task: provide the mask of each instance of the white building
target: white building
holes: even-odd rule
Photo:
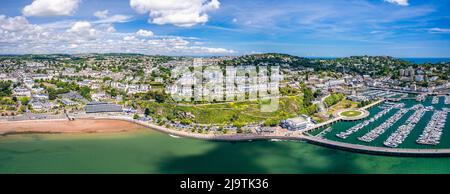
[[[22,87],[16,87],[18,88],[14,88],[13,91],[13,96],[24,96],[31,97],[31,91],[26,88]]]
[[[282,121],[281,124],[282,127],[292,131],[302,130],[305,129],[312,124],[310,118],[306,118],[302,116],[299,116],[299,117],[287,119]]]
[[[49,96],[45,94],[37,94],[33,96],[34,99],[39,100],[48,100],[49,98]]]

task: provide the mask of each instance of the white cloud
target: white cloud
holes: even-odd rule
[[[30,30],[30,29],[38,27],[29,24],[27,19],[23,16],[11,17],[9,18],[3,15],[0,15],[0,29],[7,31],[13,32],[20,31]]]
[[[151,31],[141,29],[135,33],[139,36],[146,37],[150,37],[154,36],[154,33]]]
[[[88,31],[92,30],[92,26],[91,23],[90,23],[86,21],[81,21],[74,23],[70,29],[68,29],[68,32],[80,33],[81,34],[87,31]]]
[[[108,10],[104,10],[102,11],[98,11],[94,13],[94,17],[95,16],[100,19],[104,19],[108,17],[109,12]]]
[[[121,23],[131,21],[129,20],[133,17],[132,16],[124,15],[116,14],[118,15],[109,15],[109,10],[101,10],[103,11],[98,11],[94,13],[94,16],[98,18],[99,20],[94,23]]]
[[[23,8],[22,13],[26,16],[66,16],[73,15],[81,1],[82,0],[35,0],[31,3],[33,4],[28,5]]]
[[[403,6],[407,6],[409,5],[408,0],[385,0],[383,1],[388,2],[390,3],[399,5]]]
[[[66,31],[68,32],[78,36],[79,37],[83,37],[92,39],[97,38],[100,34],[100,32],[96,29],[94,29],[91,23],[86,21],[81,21],[74,23],[72,27]]]
[[[214,10],[219,9],[221,3],[217,0],[130,0],[130,6],[138,12],[142,14],[149,13],[149,22],[160,25],[168,24],[172,24],[181,27],[189,27],[193,26],[197,24],[203,24],[207,22],[209,18],[208,12]]]
[[[115,30],[114,26],[110,25],[106,25],[106,30],[108,33],[112,33],[116,32],[116,28]]]
[[[219,54],[223,53],[230,54],[236,53],[236,51],[232,50],[230,50],[222,48],[218,48],[202,47],[194,46],[190,48],[198,50],[201,52],[209,53],[214,54]]]
[[[127,36],[122,39],[125,41],[129,41],[136,40],[136,37],[134,36]]]
[[[30,24],[28,20],[24,16],[12,17],[0,15],[0,53],[5,54],[37,54],[66,53],[70,54],[77,53],[122,53],[126,52],[131,53],[170,55],[211,55],[232,54],[236,51],[223,48],[210,47],[200,39],[193,37],[165,36],[138,36],[137,33],[127,33],[117,32],[111,24],[107,23],[97,23],[86,21],[78,21],[63,25],[57,24]],[[150,31],[146,31],[148,35]]]
[[[440,28],[432,28],[428,30],[430,31],[428,32],[433,33],[450,33],[450,29]]]
[[[185,46],[190,44],[190,42],[180,37],[174,37],[176,38],[172,38],[156,39],[148,40],[147,43],[151,45],[164,46]]]

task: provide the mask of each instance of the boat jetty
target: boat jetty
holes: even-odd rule
[[[422,104],[419,104],[412,107],[411,110],[416,110],[407,120],[404,125],[400,126],[395,132],[391,134],[388,138],[383,144],[386,146],[395,148],[397,147],[404,142],[404,141],[408,136],[412,130],[424,115],[427,110]]]
[[[395,123],[406,114],[409,110],[410,109],[401,108],[400,110],[386,121],[379,126],[364,135],[364,136],[357,138],[361,141],[367,142],[371,142],[382,134]]]
[[[439,103],[439,96],[434,96],[432,100],[432,104],[434,105]]]
[[[445,105],[446,105],[450,104],[450,96],[446,95],[448,96],[445,96],[445,103],[444,101]]]
[[[324,138],[324,136],[328,133],[332,131],[332,129],[333,128],[329,127],[327,128],[318,134],[315,136],[319,138]]]
[[[435,111],[430,121],[425,128],[423,132],[417,140],[416,142],[419,144],[432,145],[437,145],[440,143],[441,135],[442,137],[442,132],[446,123],[448,111],[449,110],[445,109],[447,110]]]
[[[418,96],[417,94],[416,101],[420,102],[424,102],[426,100],[427,94],[419,94]]]
[[[364,127],[377,120],[388,113],[389,112],[393,109],[396,108],[401,108],[405,106],[405,104],[403,103],[396,104],[394,103],[390,103],[385,105],[384,110],[383,110],[378,113],[373,117],[368,120],[366,120],[363,122],[358,124],[343,132],[336,134],[336,136],[342,139],[346,139],[347,138],[352,134],[358,131]]]

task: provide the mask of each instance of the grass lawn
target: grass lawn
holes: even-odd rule
[[[149,107],[155,110],[155,114],[163,117],[172,116],[176,116],[178,112],[189,112],[195,116],[192,120],[193,122],[201,124],[226,124],[234,122],[252,123],[255,122],[257,123],[266,121],[268,119],[275,119],[280,120],[292,117],[294,117],[299,114],[304,114],[305,110],[302,106],[303,102],[302,97],[293,96],[289,97],[284,97],[279,100],[279,108],[271,112],[261,112],[261,101],[232,102],[219,104],[195,105],[178,106],[174,104],[150,102],[145,102],[141,101],[139,104],[145,107]]]
[[[350,110],[352,111],[346,111],[341,113],[342,116],[349,117],[354,117],[362,115],[362,112],[360,111],[356,111]]]
[[[335,105],[329,108],[327,112],[329,114],[331,114],[337,110],[351,108],[355,108],[359,105],[358,104],[357,102],[354,102],[350,100],[343,100],[341,101]]]

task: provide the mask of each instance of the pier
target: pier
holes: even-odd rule
[[[358,138],[360,141],[371,142],[381,135],[382,134],[389,128],[403,117],[409,110],[403,108],[394,115],[377,127],[364,135],[364,136]]]
[[[382,100],[379,100],[366,106],[361,108],[362,109],[367,110],[375,106],[377,106],[382,103],[385,102],[385,99],[380,99]]]
[[[415,94],[421,94],[422,92],[407,90],[394,89],[388,88],[384,88],[380,87],[368,86],[370,87],[366,87],[370,89],[375,89],[389,91],[402,93]]]
[[[444,126],[446,125],[446,121],[448,113],[445,109],[441,111],[435,111],[431,119],[420,136],[416,141],[416,142],[420,144],[431,145],[436,145],[440,143],[440,140],[443,133]]]
[[[414,149],[392,148],[378,147],[368,146],[356,144],[352,144],[334,141],[326,139],[319,138],[313,137],[303,137],[303,141],[304,140],[310,143],[327,147],[344,150],[346,151],[350,151],[368,154],[384,155],[399,156],[412,156],[427,157],[446,156],[450,156],[450,149]]]
[[[311,127],[301,130],[299,131],[302,133],[307,133],[307,132],[322,128],[322,127],[326,127],[334,124],[342,120],[343,117],[336,117],[338,118],[334,118],[325,122],[317,124]]]

